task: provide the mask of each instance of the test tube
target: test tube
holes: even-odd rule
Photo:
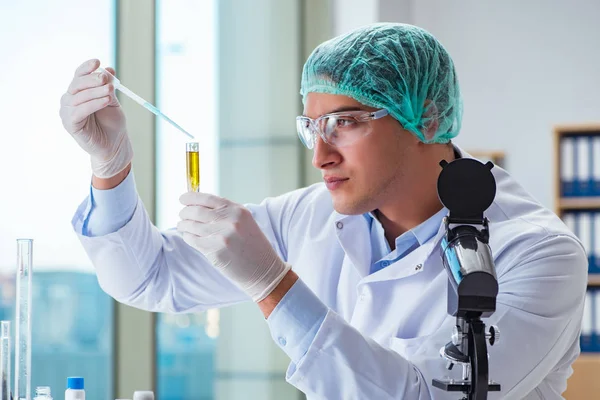
[[[195,192],[199,192],[200,184],[200,169],[199,146],[199,142],[187,142],[186,145],[186,153],[187,187],[188,191]]]
[[[1,376],[0,400],[12,400],[11,387],[11,358],[10,321],[0,321],[0,378]]]
[[[15,392],[14,400],[31,400],[31,312],[32,294],[31,290],[32,282],[32,251],[33,239],[17,239],[17,246],[16,301],[16,331],[15,336],[16,340],[15,351],[15,384],[14,388]]]

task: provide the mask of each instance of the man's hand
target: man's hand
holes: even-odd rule
[[[90,155],[93,175],[102,179],[110,179],[128,168],[133,156],[132,145],[127,134],[126,119],[116,96],[113,81],[114,70],[110,68],[105,69],[110,74],[95,72],[100,64],[100,60],[94,59],[86,62],[78,67],[67,90],[61,99],[60,116],[64,127],[84,151]]]
[[[177,228],[187,243],[199,251],[217,268],[227,277],[234,282],[257,303],[267,297],[280,282],[289,270],[290,266],[281,260],[257,224],[249,211],[243,206],[220,197],[204,193],[189,192],[180,196],[180,202],[185,206],[179,214],[182,220],[178,223]]]

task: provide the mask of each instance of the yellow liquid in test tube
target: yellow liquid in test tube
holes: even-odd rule
[[[199,146],[199,142],[190,142],[186,144],[186,158],[187,180],[187,187],[188,191],[195,192],[199,192],[200,184],[200,169]]]

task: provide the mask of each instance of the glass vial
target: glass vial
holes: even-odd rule
[[[200,169],[199,146],[199,142],[187,142],[186,145],[186,161],[187,183],[187,190],[191,192],[199,192],[200,186]]]

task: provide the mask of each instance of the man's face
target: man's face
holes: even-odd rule
[[[326,143],[319,136],[315,144],[312,162],[315,167],[321,170],[323,177],[332,197],[334,209],[341,214],[352,215],[361,214],[381,208],[384,204],[394,202],[395,197],[410,195],[410,182],[414,180],[411,176],[411,165],[415,168],[418,164],[419,140],[402,128],[398,121],[389,115],[380,119],[369,121],[371,133],[362,137],[347,147],[335,147]],[[324,115],[342,110],[346,111],[351,109],[369,111],[377,110],[366,106],[347,96],[317,93],[308,93],[303,114],[313,119]]]

